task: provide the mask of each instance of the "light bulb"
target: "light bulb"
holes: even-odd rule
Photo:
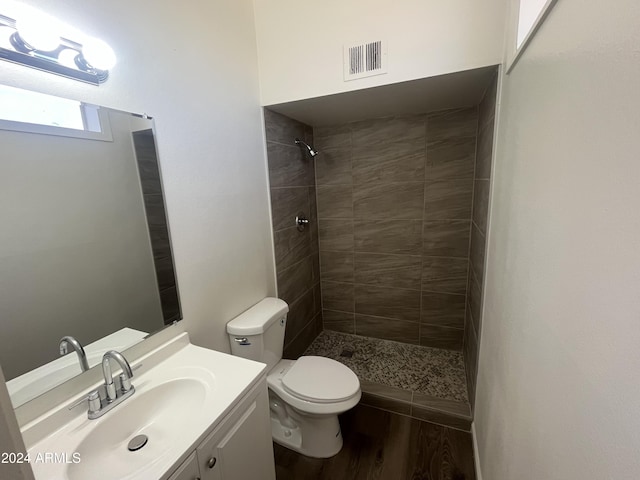
[[[70,48],[65,48],[59,53],[58,58],[58,63],[67,67],[73,68],[77,68],[76,65],[75,58],[79,55],[77,51]]]
[[[45,51],[51,51],[57,49],[61,40],[55,20],[52,19],[43,14],[38,14],[32,13],[27,17],[21,18],[16,21],[16,28],[21,39],[28,45],[36,50]]]
[[[101,40],[93,38],[89,38],[83,45],[82,50],[82,54],[87,63],[93,67],[100,70],[109,70],[116,64],[116,57],[114,52],[110,46],[105,42]]]
[[[7,27],[0,25],[0,48],[9,49],[13,49],[13,46],[11,44],[10,37],[13,32],[12,28],[7,26]]]

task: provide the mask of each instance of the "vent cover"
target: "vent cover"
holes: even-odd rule
[[[344,47],[344,80],[346,81],[387,73],[386,61],[387,54],[386,49],[386,45],[382,40],[372,42],[359,44]]]

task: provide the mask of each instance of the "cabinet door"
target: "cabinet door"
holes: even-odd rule
[[[195,451],[183,463],[171,476],[168,480],[200,480],[200,477],[198,463]]]
[[[275,480],[275,473],[267,391],[265,387],[254,401],[250,403],[237,420],[230,422],[231,426],[203,443],[197,450],[198,459],[203,480]]]

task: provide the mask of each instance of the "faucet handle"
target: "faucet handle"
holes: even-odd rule
[[[89,413],[93,413],[98,412],[101,408],[101,401],[100,396],[98,390],[97,390],[90,392],[87,397],[88,402],[89,406],[88,411]]]
[[[86,401],[88,401],[89,412],[98,412],[101,408],[101,402],[98,390],[94,390],[87,395],[72,404],[72,405],[67,408],[71,410]]]
[[[119,376],[120,386],[121,384],[121,390],[123,393],[127,393],[132,387],[131,383],[130,378],[125,372],[122,372]],[[133,376],[133,372],[139,369],[143,365],[140,363],[135,366],[131,368],[132,372],[132,376]]]

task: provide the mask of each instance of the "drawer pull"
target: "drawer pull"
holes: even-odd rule
[[[215,467],[217,461],[216,457],[211,457],[208,462],[207,464],[209,469],[211,469]]]

